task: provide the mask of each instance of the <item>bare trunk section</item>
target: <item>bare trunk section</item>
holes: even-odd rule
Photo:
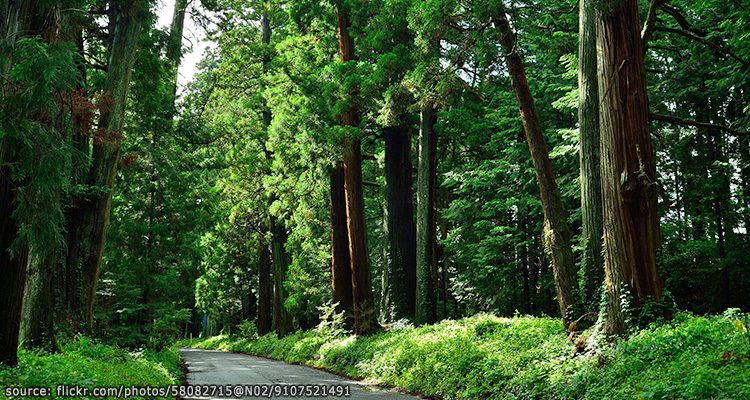
[[[55,351],[55,342],[53,325],[54,307],[54,270],[56,258],[56,254],[47,250],[36,250],[32,246],[28,260],[28,274],[23,301],[22,318],[20,329],[20,337],[21,345],[26,348],[38,348],[50,351]]]
[[[268,244],[261,238],[258,250],[258,302],[257,330],[259,335],[265,335],[271,331],[272,323],[272,300],[271,253]]]
[[[346,204],[344,188],[344,174],[343,165],[339,165],[333,169],[330,176],[331,214],[332,240],[332,300],[337,306],[337,312],[343,312],[348,329],[353,327],[353,309],[352,278],[346,215]]]
[[[0,321],[4,321],[0,325],[0,364],[15,366],[18,360],[17,353],[22,307],[23,293],[25,285],[28,250],[26,243],[18,243],[16,247],[12,248],[18,234],[19,222],[13,215],[17,183],[11,178],[12,146],[11,139],[0,140],[0,215],[2,219],[0,226],[0,272],[3,276],[0,280]]]
[[[599,302],[599,292],[604,276],[604,261],[602,253],[602,201],[601,196],[599,134],[599,103],[597,77],[596,48],[595,0],[581,0],[579,15],[579,64],[578,75],[579,91],[578,114],[580,138],[579,158],[580,169],[583,255],[581,268],[583,273],[583,294],[586,307],[595,312]]]
[[[93,313],[99,274],[110,216],[112,198],[119,159],[127,98],[141,24],[138,14],[139,3],[128,1],[113,1],[110,7],[115,7],[113,24],[114,28],[110,53],[108,72],[104,87],[104,97],[109,104],[101,114],[99,122],[99,130],[93,143],[93,158],[87,181],[89,186],[105,191],[87,198],[83,201],[81,256],[83,281],[82,296],[82,311],[84,321],[89,330],[93,322]]]
[[[434,129],[437,119],[437,111],[432,103],[423,104],[420,115],[421,120],[418,144],[417,210],[416,215],[416,285],[415,308],[415,323],[420,324],[434,323],[436,316],[436,311],[433,270],[434,255],[436,246],[436,222],[435,209],[436,187],[436,165],[437,137]]]
[[[601,176],[602,180],[605,263],[605,280],[608,299],[606,310],[605,331],[609,334],[620,334],[626,331],[626,316],[621,299],[629,292],[633,297],[631,304],[636,310],[647,297],[660,298],[662,286],[657,272],[655,255],[659,238],[659,221],[657,213],[657,187],[648,118],[649,114],[642,44],[639,32],[639,15],[636,0],[620,0],[603,4],[597,13],[597,41],[599,81],[601,142]]]
[[[273,306],[273,328],[279,337],[284,336],[292,332],[292,321],[285,308],[284,303],[288,296],[284,283],[286,280],[288,270],[291,260],[285,248],[285,244],[287,240],[287,233],[285,227],[272,217],[271,222],[271,231],[273,238],[272,246],[273,264],[274,297]]]
[[[384,290],[384,314],[380,317],[387,322],[391,322],[404,318],[414,318],[416,283],[416,238],[412,192],[411,138],[407,127],[400,125],[383,129],[383,136],[385,140],[385,215],[386,257]]]
[[[544,236],[545,242],[545,249],[552,261],[553,274],[556,285],[558,304],[563,321],[567,330],[570,321],[568,315],[569,308],[575,303],[574,294],[577,287],[577,274],[570,243],[571,235],[567,222],[567,217],[562,201],[538,115],[526,76],[522,59],[518,51],[516,38],[501,2],[501,10],[493,21],[500,34],[500,41],[503,48],[510,77],[520,108],[520,112],[527,141],[535,169],[545,220]]]
[[[365,233],[364,204],[362,185],[361,150],[359,141],[348,136],[342,142],[343,152],[344,186],[347,216],[347,226],[352,279],[352,286],[354,321],[354,331],[358,334],[368,334],[376,329],[375,309],[373,303],[369,272]],[[343,63],[355,59],[353,40],[349,34],[349,16],[343,5],[337,3],[340,59]],[[358,111],[353,104],[341,116],[341,123],[346,126],[358,127],[359,123]]]

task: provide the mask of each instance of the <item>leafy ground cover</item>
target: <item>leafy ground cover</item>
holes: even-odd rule
[[[85,337],[79,337],[75,340],[62,344],[60,352],[52,354],[40,352],[19,351],[19,366],[15,368],[0,368],[0,399],[6,398],[6,388],[50,387],[53,393],[58,385],[78,385],[82,387],[155,386],[165,387],[174,384],[179,384],[182,375],[180,355],[174,347],[158,351],[147,350],[132,352],[116,347],[96,343]]]
[[[177,345],[240,352],[309,365],[430,396],[453,399],[750,399],[750,338],[744,317],[729,310],[721,316],[699,317],[680,313],[670,324],[652,327],[633,334],[627,339],[605,344],[595,335],[587,338],[584,352],[576,351],[576,345],[567,339],[560,321],[556,319],[528,317],[501,318],[486,314],[457,320],[447,320],[434,325],[396,329],[365,337],[346,335],[326,324],[312,331],[302,331],[280,339],[272,334],[260,337],[250,335],[218,336]]]

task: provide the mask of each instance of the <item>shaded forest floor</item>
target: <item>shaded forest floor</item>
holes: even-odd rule
[[[23,350],[19,352],[19,364],[17,368],[0,368],[0,399],[6,399],[6,388],[48,387],[52,389],[53,396],[44,398],[81,398],[79,397],[59,397],[55,395],[56,387],[62,385],[77,385],[90,388],[97,387],[142,386],[153,386],[164,387],[180,383],[182,375],[180,355],[175,348],[168,348],[158,352],[147,350],[131,352],[112,346],[95,343],[84,337],[79,337],[77,340],[62,344],[60,352],[53,354],[42,352],[31,352]],[[22,396],[14,398],[34,398]]]
[[[567,340],[561,322],[557,319],[526,317],[505,318],[483,315],[416,328],[395,329],[366,337],[349,336],[329,325],[279,339],[274,335],[244,337],[223,335],[197,341],[177,343],[182,346],[240,352],[313,366],[432,397],[451,399],[498,399],[521,398],[570,399],[641,399],[645,398],[750,399],[750,339],[746,322],[734,312],[729,311],[720,316],[698,317],[680,313],[669,325],[655,326],[632,335],[629,339],[607,344],[597,343],[597,338],[589,336],[584,352],[577,352],[574,344]]]

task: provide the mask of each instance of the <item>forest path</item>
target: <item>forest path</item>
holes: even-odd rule
[[[188,385],[309,385],[344,385],[350,388],[351,397],[338,397],[334,396],[322,397],[284,397],[299,399],[348,399],[373,399],[394,400],[419,399],[415,397],[332,374],[312,368],[299,365],[293,365],[282,362],[247,355],[210,350],[186,349],[179,349],[188,369],[187,380]],[[204,400],[235,399],[241,398],[235,396],[219,398],[218,391],[212,396],[184,397],[185,400],[199,399]],[[245,399],[257,399],[269,397],[241,397]],[[284,398],[279,395],[275,398]]]

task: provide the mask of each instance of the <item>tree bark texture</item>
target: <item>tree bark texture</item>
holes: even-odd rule
[[[386,253],[385,266],[387,279],[384,283],[385,315],[381,316],[384,321],[391,322],[404,318],[414,318],[416,290],[416,234],[414,220],[414,208],[412,194],[411,138],[407,126],[386,127],[382,132],[385,140],[385,219]]]
[[[343,153],[344,187],[346,204],[347,224],[352,281],[353,308],[354,314],[354,331],[358,334],[368,334],[376,329],[376,318],[370,281],[365,232],[366,227],[364,217],[364,202],[362,186],[362,172],[360,140],[348,137],[343,140],[342,147]],[[349,15],[343,4],[337,2],[339,48],[341,61],[346,62],[355,60],[354,43],[349,33]],[[352,104],[340,116],[342,125],[354,127],[359,126],[359,115],[356,106]]]
[[[85,199],[82,204],[81,245],[81,260],[83,280],[82,297],[82,310],[85,324],[91,329],[97,286],[111,210],[112,199],[122,140],[122,130],[124,125],[125,109],[138,40],[141,28],[141,20],[138,14],[138,2],[127,1],[113,1],[111,5],[115,10],[112,23],[114,28],[107,76],[105,81],[103,101],[107,102],[100,116],[99,127],[93,145],[92,163],[87,180],[88,185],[100,192]]]
[[[639,29],[638,3],[634,0],[606,1],[597,12],[598,85],[600,101],[601,155],[601,172],[603,199],[605,274],[607,297],[605,331],[609,334],[623,334],[626,330],[626,312],[622,299],[632,295],[630,306],[636,308],[648,297],[660,298],[662,286],[657,272],[655,256],[659,238],[659,221],[657,213],[657,185],[649,127],[649,115],[642,44]]]
[[[418,168],[417,191],[416,232],[416,273],[415,320],[416,324],[425,324],[434,322],[436,317],[436,306],[434,286],[434,278],[432,274],[436,241],[436,220],[435,209],[436,187],[436,165],[437,137],[435,131],[435,125],[437,121],[437,111],[432,103],[422,105],[420,116],[420,132],[418,142]]]
[[[343,312],[348,329],[353,327],[353,305],[351,264],[349,256],[349,245],[347,229],[346,206],[344,187],[344,174],[343,165],[339,165],[332,170],[330,175],[331,215],[332,237],[332,300],[337,306],[337,312]]]
[[[290,316],[286,310],[284,304],[288,296],[286,289],[284,286],[291,260],[285,248],[287,237],[287,233],[285,227],[272,216],[271,223],[271,231],[273,239],[272,245],[273,265],[274,299],[273,297],[273,328],[279,337],[284,336],[292,332],[292,321]]]
[[[579,56],[578,77],[579,91],[578,114],[580,138],[579,158],[580,168],[583,255],[581,268],[583,273],[583,294],[586,307],[594,312],[599,303],[599,293],[604,277],[604,261],[602,251],[602,207],[600,173],[600,164],[599,103],[597,77],[596,48],[595,0],[581,0],[579,14]]]
[[[271,331],[272,321],[272,294],[273,290],[271,274],[271,253],[269,249],[269,245],[262,238],[258,247],[258,314],[256,327],[259,335],[265,335]]]

